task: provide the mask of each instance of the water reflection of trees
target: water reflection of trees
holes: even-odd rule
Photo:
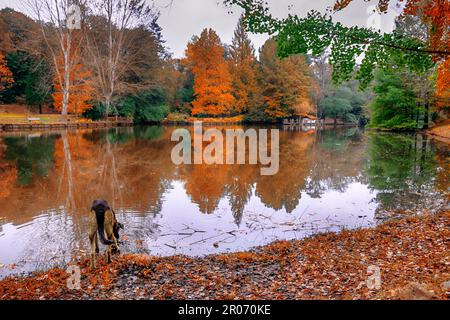
[[[54,152],[56,136],[52,135],[43,137],[39,136],[15,137],[8,137],[4,139],[4,143],[8,146],[4,155],[4,159],[15,163],[17,170],[17,178],[16,183],[20,185],[28,185],[32,183],[32,178],[34,175],[45,178],[53,167],[53,152]]]
[[[430,138],[419,134],[413,135],[371,134],[369,140],[369,160],[366,170],[369,184],[372,189],[377,191],[377,199],[380,205],[376,211],[381,215],[383,211],[396,210],[406,210],[431,209],[436,206],[439,202],[440,195],[435,191],[436,185],[436,178],[439,172],[439,168],[436,159],[436,151],[431,144]]]
[[[274,176],[257,176],[256,187],[256,194],[266,206],[279,210],[285,208],[287,212],[291,212],[298,206],[301,196],[301,192],[305,186],[305,181],[311,170],[310,165],[313,159],[311,147],[315,139],[314,133],[283,132],[280,136],[280,168],[278,174]]]
[[[364,182],[365,178],[363,170],[363,165],[365,158],[366,146],[367,142],[362,132],[357,128],[349,128],[351,129],[332,130],[318,131],[311,157],[314,159],[311,165],[310,174],[306,182],[305,190],[310,197],[319,198],[328,190],[335,190],[341,192],[345,192],[349,184],[355,182]]]
[[[432,192],[437,171],[434,151],[430,142],[419,135],[405,136],[373,134],[368,137],[358,129],[321,131],[315,133],[295,132],[280,132],[280,170],[276,176],[261,176],[259,165],[207,165],[177,166],[172,163],[170,156],[175,143],[170,141],[171,134],[174,128],[154,127],[68,132],[62,134],[29,138],[24,137],[3,138],[0,143],[0,177],[5,177],[0,182],[8,192],[0,191],[0,205],[3,215],[17,223],[17,212],[20,207],[22,220],[29,220],[38,212],[44,212],[56,208],[72,208],[76,216],[80,217],[85,214],[93,198],[105,198],[110,200],[118,211],[130,210],[136,213],[158,215],[161,211],[165,195],[171,187],[172,181],[182,181],[187,194],[204,214],[214,213],[222,199],[228,199],[236,224],[240,223],[246,207],[254,191],[265,206],[278,210],[284,209],[289,213],[299,206],[302,192],[319,199],[328,189],[344,192],[350,183],[359,182],[369,185],[375,191],[382,208],[413,207],[419,204],[419,195]]]

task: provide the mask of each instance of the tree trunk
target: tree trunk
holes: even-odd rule
[[[61,114],[63,117],[64,118],[67,116],[68,112],[69,93],[70,92],[66,89],[63,89],[63,94],[62,109]]]
[[[61,112],[62,116],[65,120],[68,113],[68,109],[70,92],[70,62],[69,55],[70,47],[69,36],[67,36],[67,43],[64,54],[64,80],[63,78],[64,83],[62,87],[63,91],[62,111]]]
[[[110,111],[111,101],[112,100],[108,97],[105,98],[105,103],[104,118],[107,122],[108,119],[108,116]]]

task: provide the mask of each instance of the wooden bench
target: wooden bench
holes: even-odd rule
[[[37,123],[41,123],[41,119],[37,117],[28,117],[27,119],[30,124]]]

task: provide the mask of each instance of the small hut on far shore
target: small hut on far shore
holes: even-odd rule
[[[297,113],[289,117],[284,118],[283,120],[283,124],[286,125],[296,125],[313,126],[317,125],[318,119],[316,116],[311,115],[303,113]]]

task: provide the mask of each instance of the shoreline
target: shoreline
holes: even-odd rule
[[[128,121],[95,121],[93,122],[76,122],[54,123],[24,124],[24,123],[4,124],[0,123],[0,133],[22,133],[39,132],[43,130],[51,132],[55,131],[85,129],[98,129],[143,126],[142,124],[138,124]],[[444,124],[428,129],[415,131],[412,133],[421,133],[428,136],[437,142],[449,146],[450,144],[450,124]],[[292,126],[274,123],[246,122],[219,122],[221,121],[211,122],[207,121],[202,124],[208,126],[217,125],[222,126],[233,125],[250,126],[254,125],[271,126],[279,126],[285,128],[303,128],[300,126]],[[152,125],[167,126],[192,126],[195,122],[173,122],[163,121]],[[338,126],[326,125],[314,128],[314,130],[321,129],[321,130],[332,129],[343,129],[357,126],[343,124]],[[368,132],[391,133],[404,134],[409,132],[399,132],[388,130],[381,130],[372,128],[365,128]]]
[[[436,140],[444,143],[448,145],[450,144],[450,120],[448,120],[443,123],[433,127],[425,131],[425,133]]]
[[[96,128],[126,127],[129,127],[134,125],[133,123],[125,121],[111,122],[104,121],[98,122],[70,122],[48,123],[31,123],[27,124],[25,123],[3,124],[0,123],[0,132],[11,132],[24,131],[47,130],[77,129]]]
[[[448,242],[450,238],[450,211],[435,214],[386,222],[374,228],[321,234],[301,240],[280,241],[245,252],[229,253],[196,258],[182,256],[162,257],[134,254],[115,257],[112,264],[107,265],[100,261],[95,271],[89,270],[87,258],[77,263],[81,271],[81,290],[70,290],[66,288],[67,275],[65,270],[57,268],[23,277],[13,276],[0,280],[0,299],[204,299],[256,299],[277,299],[450,299],[450,257],[448,253]],[[366,283],[370,276],[369,268],[378,267],[381,273],[381,288],[369,289]]]

